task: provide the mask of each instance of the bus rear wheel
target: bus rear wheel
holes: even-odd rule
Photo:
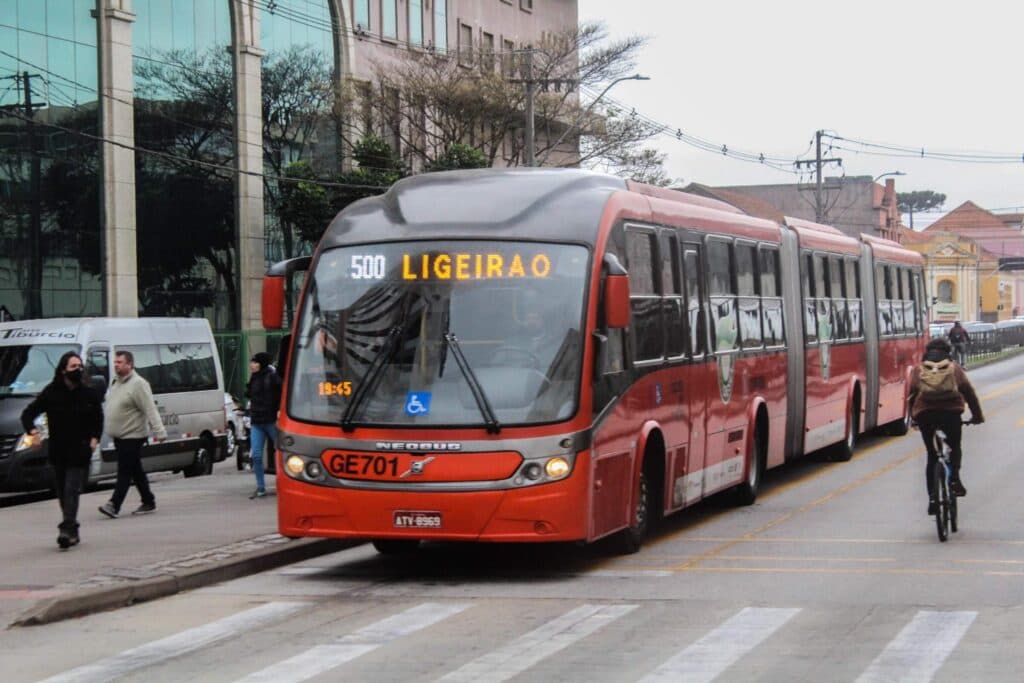
[[[847,430],[846,435],[843,441],[836,444],[832,447],[830,454],[830,459],[836,462],[848,462],[854,455],[859,428],[860,409],[856,399],[852,404],[848,417]]]
[[[750,461],[747,465],[747,475],[744,481],[737,485],[733,492],[734,500],[737,505],[746,506],[754,503],[759,491],[764,471],[767,449],[767,437],[763,428],[759,425],[755,430],[752,444]]]

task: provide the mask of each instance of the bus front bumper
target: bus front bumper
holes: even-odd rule
[[[285,537],[318,537],[380,539],[406,539],[492,542],[558,542],[584,540],[588,535],[589,508],[584,476],[578,470],[564,480],[541,485],[490,491],[445,492],[373,491],[316,486],[279,475],[277,483],[279,531]]]

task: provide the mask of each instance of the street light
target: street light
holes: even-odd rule
[[[554,144],[550,146],[544,156],[537,165],[543,166],[546,161],[553,150],[559,146],[571,130],[575,129],[586,117],[594,107],[612,87],[620,82],[628,80],[645,81],[650,80],[650,77],[645,76],[638,74],[621,77],[612,80],[592,102],[587,107],[573,123],[565,129],[561,135]]]
[[[907,174],[901,171],[897,170],[895,171],[883,173],[879,175],[874,177],[873,182],[877,182],[881,178],[888,176],[902,176]]]

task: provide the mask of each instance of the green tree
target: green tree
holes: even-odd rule
[[[283,177],[287,179],[280,182],[280,195],[278,209],[278,216],[284,228],[295,233],[308,242],[315,243],[323,233],[333,214],[327,187],[317,182],[315,173],[309,161],[301,160],[292,163],[285,167]]]
[[[449,146],[445,153],[429,164],[424,170],[431,172],[451,170],[485,168],[489,166],[488,160],[482,151],[469,145],[456,143]]]
[[[489,165],[524,166],[524,137],[525,90],[522,81],[526,52],[501,54],[498,61],[493,54],[472,55],[410,51],[378,66],[371,86],[352,86],[341,100],[350,120],[361,121],[363,131],[382,121],[417,168],[434,169],[455,143],[468,145],[480,151]],[[555,166],[615,167],[618,159],[641,153],[637,147],[660,132],[660,126],[603,99],[596,108],[580,93],[600,91],[612,81],[635,72],[635,58],[647,40],[638,36],[612,42],[603,24],[588,23],[566,31],[546,35],[535,44],[530,53],[533,76],[540,84],[534,100],[535,157]],[[555,153],[553,144],[566,134],[562,142]]]
[[[934,208],[940,208],[944,203],[947,195],[929,190],[902,193],[897,193],[897,198],[898,208],[900,212],[909,214],[909,227],[913,230],[913,216],[914,212],[922,212]]]

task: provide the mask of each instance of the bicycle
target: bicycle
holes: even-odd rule
[[[935,467],[932,474],[937,506],[935,517],[939,542],[946,542],[950,532],[954,533],[958,531],[958,517],[957,496],[950,491],[950,482],[953,472],[950,457],[951,449],[946,440],[946,434],[940,429],[936,429],[934,437],[937,456]],[[972,422],[962,420],[962,425],[970,425]]]

